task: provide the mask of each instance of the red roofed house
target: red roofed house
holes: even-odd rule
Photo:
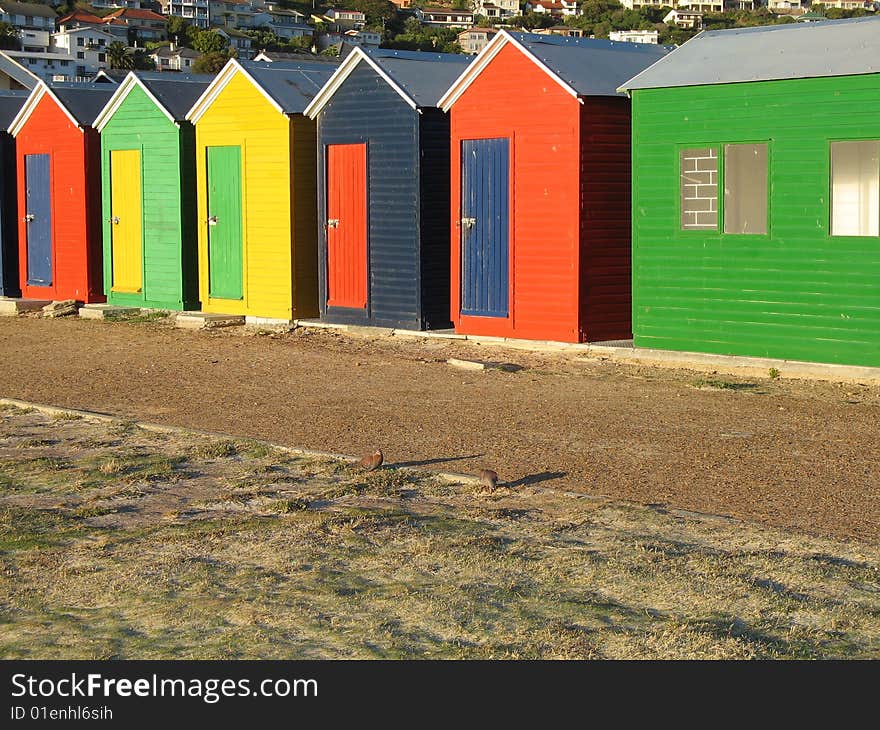
[[[569,16],[578,16],[583,14],[575,0],[533,0],[526,4],[526,9],[539,14],[546,13],[556,17]]]
[[[110,23],[117,21],[124,23],[131,30],[135,31],[137,40],[144,42],[149,42],[166,40],[167,36],[166,27],[166,17],[151,10],[139,8],[122,8],[104,17],[104,23]]]
[[[86,27],[103,28],[110,32],[122,42],[127,42],[128,34],[128,30],[127,26],[123,21],[116,19],[105,19],[93,14],[80,9],[76,9],[71,13],[58,20],[58,32],[63,32]]]

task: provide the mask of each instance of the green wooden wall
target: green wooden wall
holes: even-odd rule
[[[880,366],[880,237],[830,237],[830,142],[880,138],[880,74],[633,91],[633,327],[635,346],[848,364]],[[769,142],[769,226],[767,235],[734,235],[718,231],[681,231],[679,225],[679,151],[683,148],[746,142]]]
[[[194,140],[194,129],[187,121],[174,125],[139,87],[135,85],[101,132],[104,277],[105,292],[110,304],[177,310],[198,308]],[[110,203],[110,150],[137,149],[141,150],[143,203],[143,288],[140,294],[112,292],[112,281]]]

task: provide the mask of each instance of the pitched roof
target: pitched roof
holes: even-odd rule
[[[0,1],[0,8],[8,14],[55,18],[56,14],[53,8],[47,5],[35,3],[27,3],[11,1]]]
[[[546,35],[511,33],[514,39],[580,95],[588,96],[612,96],[618,94],[617,89],[621,83],[670,53],[671,49],[664,46],[552,35]]]
[[[122,8],[105,16],[105,20],[108,18],[116,18],[123,19],[128,18],[146,20],[151,20],[164,22],[167,20],[166,17],[151,10],[140,8]]]
[[[457,54],[442,54],[412,51],[401,51],[389,49],[367,48],[358,46],[348,55],[343,63],[304,112],[313,119],[332,97],[345,80],[361,62],[366,62],[414,108],[437,106],[437,101],[443,93],[471,62],[474,57]]]
[[[505,45],[512,43],[573,96],[619,96],[618,87],[625,81],[667,55],[671,49],[665,46],[574,37],[509,32],[504,29],[494,37],[457,81],[446,92],[438,104],[447,111],[459,97]]]
[[[314,58],[301,61],[242,61],[231,59],[189,111],[185,118],[197,122],[229,82],[238,73],[243,73],[278,111],[284,114],[301,114],[337,68],[338,62],[334,59],[321,60]]]
[[[102,85],[67,83],[54,83],[49,85],[55,96],[74,118],[80,126],[91,126],[96,116],[113,94],[113,88]]]
[[[8,128],[11,134],[17,135],[40,103],[44,96],[49,95],[62,110],[72,123],[83,129],[91,126],[96,116],[113,94],[115,87],[104,84],[98,85],[74,82],[55,82],[48,84],[41,80],[30,93],[19,111],[10,123]]]
[[[118,87],[94,120],[94,126],[101,132],[134,87],[140,87],[165,114],[171,121],[176,123],[184,120],[188,111],[208,87],[213,79],[213,75],[175,74],[155,72],[132,71],[127,74],[122,84]]]
[[[140,80],[173,117],[177,121],[184,120],[188,111],[210,84],[214,77],[210,74],[179,74],[139,72],[136,74]]]
[[[653,66],[636,75],[620,87],[625,90],[748,82],[757,81],[870,74],[880,72],[880,18],[866,17],[862,18],[812,23],[800,23],[702,32]]]
[[[29,90],[34,88],[40,81],[38,77],[4,52],[0,51],[0,72],[4,73],[22,86]]]
[[[329,79],[338,66],[335,62],[310,60],[308,61],[292,61],[260,62],[247,61],[239,62],[244,69],[277,103],[286,114],[302,113],[312,99]]]
[[[59,25],[71,21],[75,21],[84,23],[101,24],[105,21],[98,16],[80,9],[76,9],[71,13],[58,20]]]
[[[28,90],[0,90],[0,129],[5,130],[7,129],[26,101],[30,93]]]
[[[194,50],[184,46],[179,46],[172,50],[170,45],[165,45],[155,48],[150,54],[151,56],[164,57],[171,57],[178,56],[186,58],[199,58],[202,54]]]

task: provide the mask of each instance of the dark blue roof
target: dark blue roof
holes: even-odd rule
[[[100,85],[95,85],[88,83],[79,84],[75,83],[53,83],[48,86],[58,99],[81,126],[91,126],[95,119],[114,93],[116,87],[104,84]]]
[[[138,72],[135,74],[176,121],[184,120],[188,111],[212,82],[214,76],[209,74],[182,74],[163,72]]]
[[[0,90],[0,131],[5,131],[9,126],[24,104],[30,94],[29,90]]]
[[[269,62],[240,61],[242,68],[255,79],[271,98],[275,100],[286,114],[302,113],[312,99],[335,72],[339,62],[332,60],[322,61],[310,60],[309,61]]]
[[[617,90],[622,84],[670,53],[672,48],[664,46],[593,39],[521,33],[508,33],[512,38],[582,96],[622,96]]]
[[[448,88],[460,75],[474,58],[458,54],[443,54],[414,51],[402,51],[390,49],[360,49],[381,68],[419,107],[433,107]]]

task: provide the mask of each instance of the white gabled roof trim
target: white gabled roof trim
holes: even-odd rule
[[[312,119],[316,117],[348,77],[362,60],[366,61],[387,84],[413,109],[417,109],[417,103],[366,53],[357,45],[321,89],[304,110],[304,114]]]
[[[132,70],[127,75],[96,118],[92,126],[100,133],[125,100],[131,91],[136,87],[140,87],[147,96],[175,126],[180,126],[170,112],[165,108],[137,75]]]
[[[546,65],[505,30],[501,29],[494,37],[450,87],[437,103],[438,107],[447,112],[506,44],[512,44],[522,53],[573,97],[578,98],[578,92],[550,69]]]
[[[238,72],[242,73],[250,82],[280,114],[285,113],[280,104],[266,92],[262,85],[258,83],[236,59],[231,58],[187,113],[185,119],[196,124]]]
[[[74,125],[82,131],[84,131],[84,127],[76,120],[68,109],[58,98],[44,81],[41,81],[32,91],[22,108],[12,121],[8,129],[9,133],[14,137],[18,135],[22,128],[45,95],[48,94]]]

